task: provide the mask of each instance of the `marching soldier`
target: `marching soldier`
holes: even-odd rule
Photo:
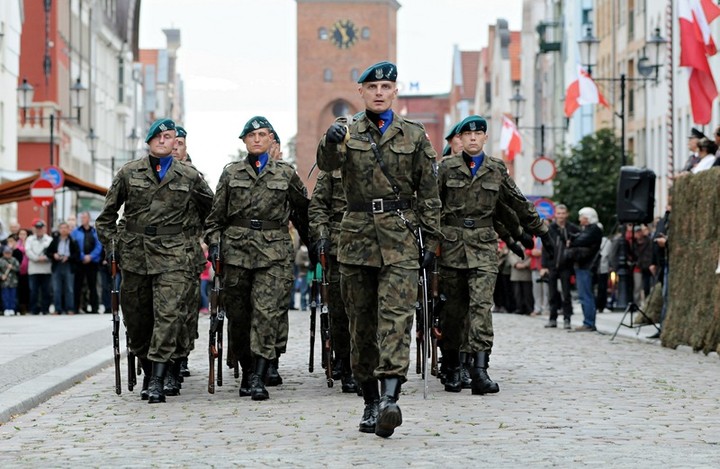
[[[336,170],[329,173],[323,171],[319,173],[309,206],[310,230],[311,238],[317,240],[317,257],[321,251],[326,254],[328,262],[328,270],[326,274],[329,282],[328,301],[331,331],[331,339],[335,360],[332,368],[333,374],[341,379],[343,393],[357,392],[357,386],[352,375],[350,355],[350,336],[348,319],[343,301],[341,296],[339,267],[337,259],[337,249],[340,231],[339,227],[346,208],[345,196],[343,190],[340,170]]]
[[[532,205],[517,189],[502,161],[484,154],[483,147],[487,139],[487,123],[481,116],[469,116],[460,123],[458,129],[463,146],[462,153],[444,158],[440,164],[438,174],[441,200],[443,204],[442,217],[443,239],[441,243],[441,287],[448,300],[444,307],[445,315],[443,326],[444,358],[448,372],[446,390],[460,390],[460,376],[459,351],[462,346],[473,358],[471,394],[497,393],[500,387],[486,374],[493,343],[493,334],[491,310],[493,288],[497,272],[497,236],[493,228],[493,218],[500,203],[516,213],[521,225],[550,243],[546,228]],[[469,327],[465,339],[463,331],[467,323]]]
[[[224,264],[224,280],[223,300],[229,320],[228,327],[232,351],[242,367],[241,396],[250,395],[253,400],[263,400],[269,397],[263,381],[271,361],[276,359],[278,326],[287,307],[287,301],[292,285],[292,245],[288,229],[288,222],[292,212],[307,226],[307,206],[306,189],[292,166],[269,156],[268,151],[274,138],[274,129],[266,118],[257,115],[249,120],[240,135],[247,147],[248,155],[244,160],[227,165],[221,175],[206,226],[205,237],[211,259],[218,255]]]
[[[342,295],[350,323],[353,376],[361,383],[365,407],[359,430],[388,438],[403,421],[397,401],[409,367],[409,351],[418,279],[418,267],[432,264],[439,234],[440,203],[434,168],[436,155],[422,125],[405,119],[392,111],[391,106],[398,93],[396,85],[397,67],[390,62],[380,62],[368,68],[359,78],[359,93],[365,104],[366,112],[349,122],[341,117],[331,126],[319,143],[317,158],[318,167],[328,173],[340,169],[347,202],[347,211],[340,225],[337,254],[340,265]],[[405,220],[414,227],[421,227],[424,232],[426,256],[419,260],[417,240]],[[378,391],[378,378],[381,385],[381,398]]]
[[[166,375],[164,390],[166,396],[178,395],[183,377],[191,375],[188,366],[188,355],[194,348],[194,343],[198,336],[199,307],[200,303],[200,275],[205,268],[206,260],[201,245],[204,221],[194,214],[190,215],[187,220],[188,224],[182,236],[185,236],[188,244],[189,263],[196,267],[187,271],[187,298],[184,303],[187,308],[186,321],[181,329],[178,339],[178,347],[173,358],[173,365]],[[177,135],[172,155],[179,162],[192,166],[187,149],[186,141],[187,133],[183,127],[176,126]],[[195,211],[194,207],[190,207],[189,211]]]
[[[169,119],[159,119],[152,124],[146,137],[150,152],[147,157],[129,162],[118,171],[107,194],[104,207],[95,223],[101,243],[108,247],[108,253],[114,253],[122,269],[121,302],[124,323],[129,336],[131,349],[140,359],[146,376],[141,397],[152,403],[165,402],[163,383],[166,372],[177,356],[178,336],[186,319],[186,290],[177,286],[186,284],[188,273],[196,268],[188,262],[187,245],[184,234],[186,227],[201,224],[211,207],[212,192],[198,171],[191,166],[179,163],[171,156],[176,136],[175,123]],[[118,212],[124,203],[124,217],[121,226],[117,224]]]

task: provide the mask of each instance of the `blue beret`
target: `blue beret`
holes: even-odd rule
[[[177,137],[184,138],[186,138],[187,134],[187,131],[181,126],[176,126],[175,128],[177,133]]]
[[[397,67],[392,63],[385,61],[374,64],[371,66],[362,73],[358,79],[358,83],[372,82],[377,81],[388,81],[395,82],[397,77]]]
[[[449,144],[446,144],[443,150],[442,155],[443,156],[449,156],[451,153],[451,148]]]
[[[262,128],[266,128],[275,134],[275,132],[272,126],[266,118],[262,116],[254,116],[246,123],[239,137],[241,140],[249,133]]]
[[[149,143],[149,142],[153,137],[162,132],[169,130],[175,130],[176,126],[173,120],[166,118],[162,118],[157,120],[151,125],[149,130],[146,136],[145,143]]]
[[[455,135],[459,133],[459,130],[460,122],[459,122],[451,128],[449,132],[446,136],[445,139],[446,141],[450,141]]]
[[[480,131],[487,132],[487,123],[485,119],[480,116],[476,115],[472,115],[465,118],[456,128],[458,133],[469,131]]]

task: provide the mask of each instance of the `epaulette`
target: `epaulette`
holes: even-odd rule
[[[408,123],[415,126],[420,128],[423,132],[425,132],[425,128],[423,124],[420,122],[408,119],[404,117],[403,116],[403,120]]]

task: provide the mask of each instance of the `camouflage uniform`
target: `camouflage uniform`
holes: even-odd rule
[[[136,356],[164,364],[176,355],[179,333],[186,319],[186,289],[188,273],[196,268],[189,260],[187,239],[183,234],[186,226],[200,223],[208,213],[212,202],[212,192],[197,170],[174,160],[162,180],[158,181],[147,157],[127,163],[118,171],[108,192],[103,210],[96,220],[96,227],[101,244],[110,247],[114,241],[122,269],[121,300],[123,319],[130,339],[131,347]],[[118,212],[124,203],[124,221],[117,226]]]
[[[349,321],[341,295],[339,266],[337,258],[337,247],[339,242],[340,224],[347,206],[343,189],[340,169],[329,173],[321,171],[314,189],[309,208],[310,228],[311,238],[316,240],[325,239],[330,239],[330,250],[326,253],[328,266],[327,276],[329,285],[327,299],[329,311],[332,347],[336,359],[333,370],[339,375],[345,372],[350,373],[350,342]]]
[[[441,244],[441,290],[447,297],[442,325],[444,347],[448,350],[463,350],[467,352],[484,352],[489,355],[493,344],[493,332],[491,311],[492,297],[497,271],[497,235],[493,229],[495,217],[506,220],[513,215],[497,212],[508,209],[516,213],[518,222],[533,234],[544,234],[547,230],[532,204],[520,192],[510,177],[502,161],[486,155],[474,178],[461,153],[442,159],[438,173],[441,200],[443,204],[442,219],[443,240]]]
[[[221,245],[221,259],[224,264],[222,301],[227,311],[230,341],[235,356],[246,371],[252,356],[272,360],[276,355],[278,326],[287,307],[287,301],[292,285],[292,268],[293,252],[291,239],[287,227],[292,210],[307,222],[307,201],[305,188],[292,166],[284,162],[270,159],[263,170],[257,175],[247,156],[244,160],[227,165],[220,178],[210,214],[207,220],[205,237],[207,245]]]
[[[342,295],[350,323],[353,374],[361,383],[375,378],[396,377],[405,382],[409,364],[409,348],[418,281],[419,253],[414,236],[397,214],[397,208],[415,225],[423,227],[427,248],[434,251],[437,243],[440,208],[434,167],[436,155],[422,126],[396,114],[383,135],[364,113],[349,125],[350,138],[345,145],[327,142],[324,137],[320,142],[317,155],[318,168],[329,172],[340,168],[344,191],[347,197],[348,210],[341,222],[337,244],[340,266]],[[399,188],[397,197],[375,158],[368,135],[378,144],[384,162]]]

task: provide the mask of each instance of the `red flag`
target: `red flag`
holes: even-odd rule
[[[712,117],[712,104],[718,93],[708,61],[708,55],[714,55],[717,51],[714,41],[710,34],[709,24],[720,15],[720,8],[710,0],[680,0],[678,4],[678,15],[680,26],[680,65],[690,67],[689,91],[694,123],[708,125]]]
[[[569,118],[581,105],[590,104],[600,104],[609,107],[607,102],[588,72],[578,65],[578,78],[570,84],[566,91],[565,102],[565,115]]]
[[[520,135],[514,122],[504,115],[500,137],[500,147],[505,153],[508,161],[513,161],[516,154],[520,153],[522,150],[522,144]]]

